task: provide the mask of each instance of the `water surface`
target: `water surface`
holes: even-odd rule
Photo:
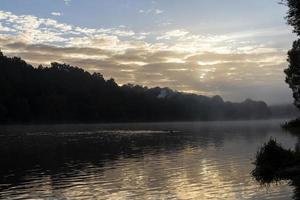
[[[154,123],[122,124],[110,124],[31,126],[0,126],[0,156],[1,160],[0,173],[0,199],[293,199],[293,188],[286,183],[266,187],[260,185],[251,177],[250,172],[254,167],[253,163],[257,149],[271,138],[276,138],[285,148],[294,148],[297,138],[281,130],[279,125],[281,120],[271,121],[210,122]]]

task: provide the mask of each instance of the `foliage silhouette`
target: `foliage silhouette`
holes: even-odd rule
[[[296,157],[296,153],[290,150],[286,150],[279,144],[278,144],[276,140],[272,139],[271,139],[261,147],[257,153],[255,163],[254,161],[255,167],[256,168],[252,171],[252,175],[256,178],[256,180],[262,183],[270,183],[275,181],[279,181],[283,179],[288,179],[292,177],[288,177],[286,173],[283,173],[287,168],[292,167],[297,163]]]
[[[286,75],[286,82],[292,90],[294,99],[294,104],[299,110],[300,108],[300,64],[299,66],[300,60],[300,41],[299,39],[295,41],[294,40],[292,48],[288,53],[288,57],[287,62],[288,60],[289,64],[288,68],[284,70],[284,71]],[[289,7],[286,18],[287,22],[287,23],[293,27],[293,32],[297,34],[297,36],[300,36],[300,1],[298,0],[283,0],[280,2],[284,4]],[[300,120],[290,122],[286,123],[283,127],[287,129],[292,128],[299,128],[300,124],[294,123],[299,121],[300,121]]]
[[[268,118],[270,115],[270,110],[264,102],[256,102],[249,99],[241,103],[224,102],[222,98],[217,96],[211,98],[199,95],[182,93],[166,88],[149,88],[130,84],[119,86],[113,79],[105,80],[100,73],[96,73],[90,74],[82,69],[65,64],[52,63],[50,67],[45,67],[41,65],[37,68],[35,68],[19,58],[15,57],[10,58],[0,53],[0,123],[56,123],[79,122],[102,122],[135,121],[164,121],[187,120],[211,120],[234,119],[249,119]]]
[[[299,22],[300,16],[300,1],[298,0],[282,0],[281,3],[287,6],[288,6],[289,9],[287,13],[286,19],[288,24],[292,26],[295,29],[293,30],[299,37],[300,33],[300,20]]]
[[[294,102],[295,106],[297,106],[299,110],[300,108],[300,65],[299,67],[300,59],[300,40],[294,41],[292,49],[288,52],[288,60],[289,64],[288,68],[284,71],[286,75],[286,81],[293,92]]]

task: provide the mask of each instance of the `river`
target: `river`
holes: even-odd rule
[[[284,182],[268,186],[263,186],[256,182],[250,175],[257,150],[262,144],[273,137],[286,148],[293,148],[298,140],[295,136],[286,133],[280,127],[281,120],[270,120],[266,121],[200,122],[105,124],[6,126],[0,126],[0,198],[12,200],[19,199],[179,199],[293,199],[293,187]]]

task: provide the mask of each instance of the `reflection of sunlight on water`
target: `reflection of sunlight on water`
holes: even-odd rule
[[[195,149],[188,148],[174,154],[150,155],[140,158],[135,158],[129,159],[123,158],[113,163],[108,163],[109,166],[103,166],[104,170],[100,170],[95,166],[88,166],[74,176],[54,178],[50,176],[36,177],[25,177],[26,181],[24,185],[20,188],[14,188],[17,190],[23,190],[25,194],[19,193],[19,198],[38,198],[48,196],[58,197],[60,198],[67,197],[70,199],[91,199],[91,197],[98,199],[164,199],[168,198],[181,199],[245,199],[261,197],[276,198],[290,196],[291,190],[285,186],[281,187],[269,187],[267,192],[265,188],[261,188],[248,175],[249,170],[245,169],[240,169],[240,162],[247,162],[246,159],[234,158],[228,158],[224,161],[215,160],[206,156],[212,156],[212,152],[206,155]]]
[[[17,197],[14,199],[40,199],[48,197],[53,197],[59,199],[161,199],[282,199],[291,199],[293,189],[285,184],[278,186],[262,187],[251,178],[250,173],[253,168],[252,161],[258,146],[272,135],[285,138],[285,143],[288,144],[295,139],[286,135],[281,136],[282,132],[270,131],[245,133],[241,132],[237,135],[232,133],[230,137],[219,133],[207,134],[193,135],[182,144],[181,148],[168,149],[167,146],[173,144],[162,144],[158,147],[148,147],[136,144],[135,148],[143,148],[144,151],[131,155],[120,152],[116,159],[99,160],[95,163],[72,161],[64,164],[68,169],[62,172],[58,169],[51,171],[44,170],[37,166],[29,173],[12,186],[8,187],[0,184],[0,188],[7,188],[0,191],[0,198]]]

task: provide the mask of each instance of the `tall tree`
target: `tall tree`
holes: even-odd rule
[[[300,40],[299,39],[295,41],[294,42],[292,48],[288,53],[288,60],[289,64],[288,68],[284,70],[284,71],[286,75],[286,81],[291,89],[292,89],[294,99],[294,103],[297,108],[300,109]],[[298,35],[296,36],[300,36],[300,0],[282,0],[283,4],[288,6],[289,9],[286,17],[287,23],[293,27],[293,31]]]
[[[296,105],[299,110],[300,108],[300,40],[295,40],[297,41],[294,41],[292,49],[288,51],[288,60],[289,64],[288,68],[284,71],[286,75],[286,81],[293,92],[294,101],[295,107]]]

